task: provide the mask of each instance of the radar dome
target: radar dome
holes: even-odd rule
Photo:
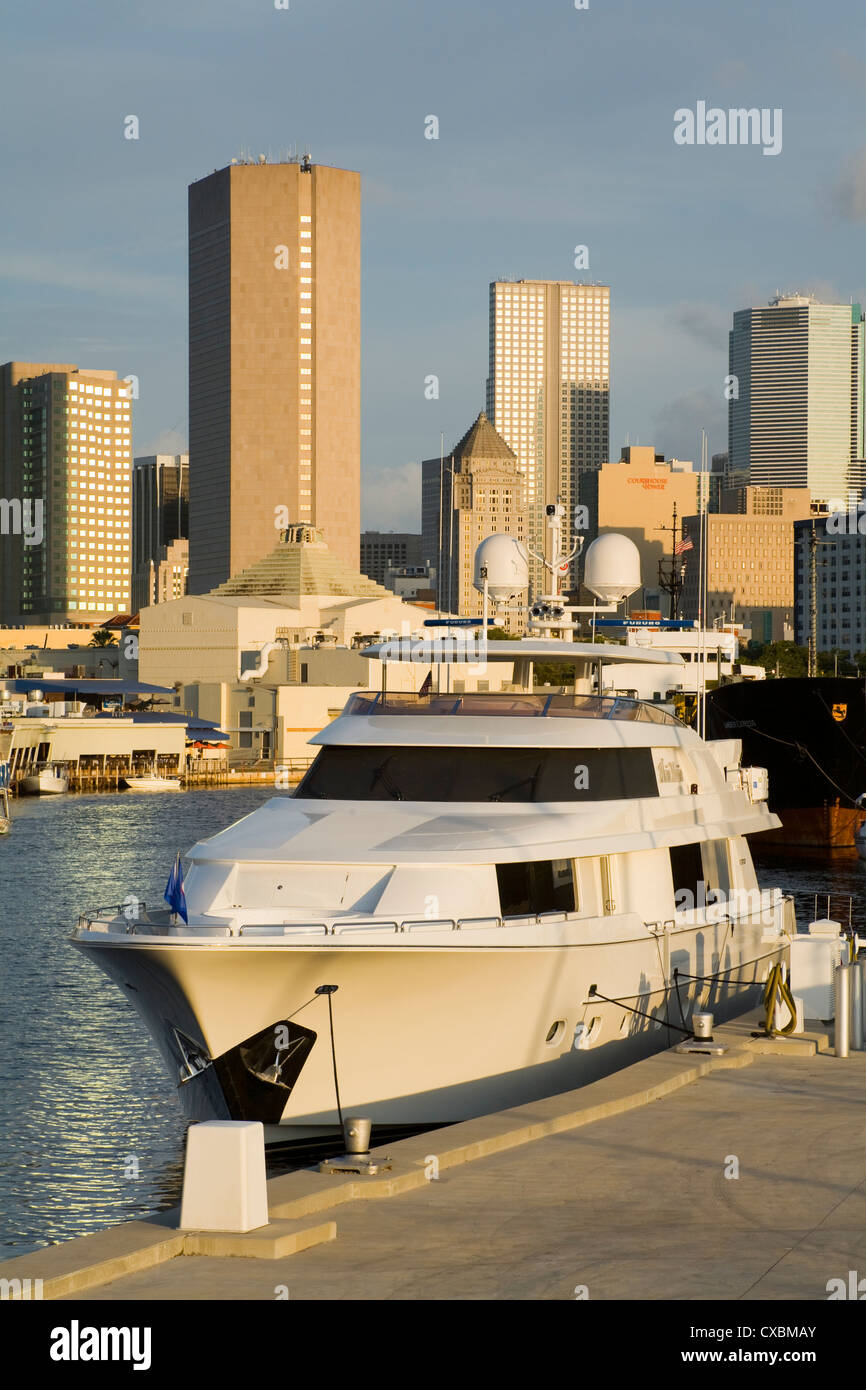
[[[487,537],[476,549],[474,560],[474,588],[483,593],[485,576],[490,596],[495,601],[505,601],[527,590],[529,583],[529,561],[525,546],[514,537],[503,533]]]
[[[584,583],[603,603],[617,603],[641,587],[640,555],[636,545],[626,536],[616,533],[605,533],[591,543],[586,552],[584,571]]]

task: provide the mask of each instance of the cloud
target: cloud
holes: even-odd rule
[[[0,279],[69,289],[89,294],[93,293],[114,296],[120,294],[177,300],[185,298],[185,283],[183,279],[164,274],[135,272],[86,265],[78,252],[72,260],[68,260],[63,252],[50,250],[40,253],[17,251],[0,252]]]
[[[822,302],[833,304],[843,304],[849,302],[849,294],[842,294],[832,282],[819,277],[812,279],[807,278],[801,282],[802,287],[800,292],[806,295],[810,295]]]
[[[866,223],[866,146],[848,159],[831,189],[830,198],[832,205],[840,216],[848,220],[860,223]]]
[[[700,463],[701,430],[706,429],[708,436],[708,455],[727,449],[727,406],[720,381],[717,392],[706,387],[696,388],[658,408],[654,422],[654,441],[657,448],[669,457],[675,457]]]
[[[710,303],[698,301],[685,301],[673,306],[666,315],[668,321],[701,345],[716,350],[727,350],[728,335],[731,325],[731,317],[730,312]]]
[[[171,428],[160,431],[142,446],[136,449],[136,455],[146,456],[156,454],[168,454],[172,455],[188,453],[188,443],[186,435],[176,428]]]
[[[847,80],[855,82],[859,85],[862,81],[862,63],[857,55],[847,50],[837,49],[831,53],[831,61],[841,76]]]
[[[711,82],[729,87],[741,84],[752,75],[749,65],[743,59],[729,59],[720,64],[712,75]]]
[[[421,464],[408,462],[394,467],[381,467],[365,470],[363,480],[363,529],[406,531],[419,534],[421,529]]]

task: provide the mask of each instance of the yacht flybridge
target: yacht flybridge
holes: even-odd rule
[[[425,661],[438,678],[430,693],[371,691],[352,695],[340,717],[312,739],[319,753],[294,795],[276,796],[249,816],[189,850],[184,913],[147,911],[131,922],[118,909],[83,916],[72,941],[118,983],[151,1030],[190,1119],[259,1119],[270,1138],[303,1141],[340,1132],[335,1069],[343,1113],[368,1115],[380,1130],[442,1125],[579,1086],[683,1038],[693,1008],[709,1007],[720,1019],[748,1008],[795,927],[791,902],[777,890],[759,890],[745,836],[775,827],[760,769],[740,769],[737,740],[708,743],[656,704],[600,695],[599,662],[679,660],[677,654],[550,639],[565,606],[555,585],[536,619],[546,637],[487,644],[486,659],[515,663],[513,689],[496,694],[449,692],[446,666],[467,656],[441,640]],[[566,692],[533,690],[533,660],[572,665]],[[521,575],[494,588],[494,551],[511,538],[498,536],[482,576],[486,603],[523,587]]]

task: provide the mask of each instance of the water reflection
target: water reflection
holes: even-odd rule
[[[15,803],[13,833],[0,839],[0,929],[3,950],[0,989],[0,1254],[3,1258],[176,1204],[180,1195],[185,1123],[168,1076],[142,1024],[115,986],[67,943],[67,935],[81,908],[121,902],[129,892],[158,906],[174,854],[256,808],[274,792],[270,789],[243,788],[151,798],[119,795],[21,799]],[[816,892],[819,915],[825,915],[827,890],[835,894],[830,910],[847,922],[847,895],[854,896],[853,922],[866,930],[866,865],[854,857],[804,862],[760,854],[757,863],[760,884],[794,891],[801,928],[812,918]]]
[[[159,904],[173,855],[250,811],[274,794],[271,788],[242,788],[151,799],[129,795],[21,799],[15,803],[13,832],[0,841],[0,928],[3,954],[0,981],[0,1249],[4,1258],[174,1204],[180,1197],[185,1122],[160,1058],[138,1017],[109,980],[66,942],[81,908],[120,902],[130,893]]]
[[[822,918],[829,915],[844,926],[848,924],[850,911],[852,924],[866,935],[866,861],[861,860],[855,852],[800,855],[795,856],[761,850],[759,835],[751,842],[759,884],[766,888],[778,886],[794,896],[798,928],[803,931],[815,917]]]

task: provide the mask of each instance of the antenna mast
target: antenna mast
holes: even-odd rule
[[[659,587],[670,596],[670,617],[672,621],[678,618],[681,597],[685,581],[686,563],[684,557],[684,550],[692,548],[692,543],[678,522],[676,502],[674,502],[671,526],[657,528],[663,533],[671,532],[672,537],[670,557],[659,560],[658,567]]]
[[[568,640],[573,640],[573,612],[580,611],[572,605],[564,602],[561,595],[561,585],[568,572],[570,565],[582,548],[584,537],[578,536],[570,552],[565,555],[562,545],[562,530],[565,507],[558,498],[556,503],[546,505],[547,526],[551,534],[551,557],[550,562],[527,546],[529,553],[543,565],[553,578],[549,592],[536,598],[530,606],[529,615],[530,627],[538,628],[544,636],[560,635]]]

